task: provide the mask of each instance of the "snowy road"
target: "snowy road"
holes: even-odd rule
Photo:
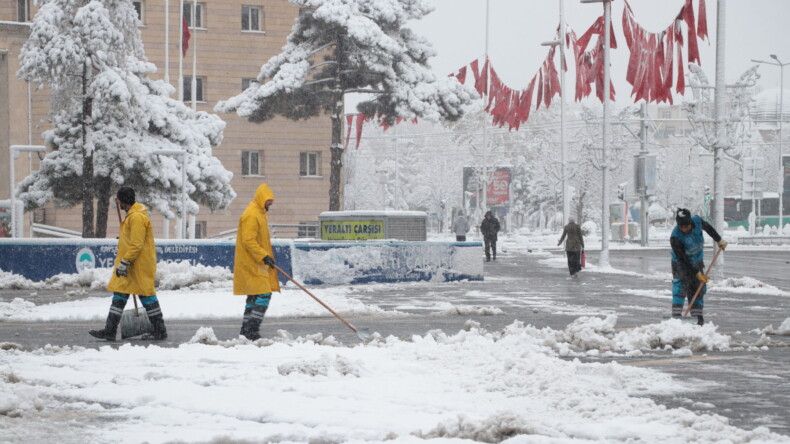
[[[449,439],[569,443],[638,441],[645,442],[790,442],[790,321],[790,292],[741,278],[713,285],[707,299],[705,328],[662,319],[670,310],[666,252],[649,252],[648,265],[623,266],[623,271],[588,269],[577,279],[568,278],[563,257],[556,253],[527,253],[512,247],[486,268],[485,282],[383,284],[313,288],[315,292],[354,324],[380,333],[382,340],[363,346],[342,323],[315,308],[316,304],[292,288],[277,296],[260,332],[266,339],[256,345],[234,339],[238,333],[238,299],[227,295],[229,290],[167,292],[160,294],[170,333],[168,342],[150,347],[138,340],[110,344],[94,340],[84,333],[102,322],[110,298],[103,292],[65,296],[38,290],[35,305],[8,302],[30,290],[0,291],[0,343],[16,344],[0,354],[0,427],[17,439],[34,429],[36,438],[59,436],[62,442],[209,441],[213,439],[303,441],[321,438],[339,442],[421,441]],[[627,269],[653,266],[656,272],[643,276]],[[776,334],[784,321],[788,331],[782,334]],[[242,398],[251,389],[257,399]],[[175,389],[191,393],[186,400]],[[623,252],[613,252],[613,265]]]

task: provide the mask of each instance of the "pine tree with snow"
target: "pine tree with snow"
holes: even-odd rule
[[[53,199],[67,206],[82,204],[83,237],[105,237],[111,198],[120,186],[131,186],[136,190],[139,201],[171,218],[176,215],[170,208],[180,208],[182,183],[180,159],[153,154],[154,149],[186,150],[188,212],[196,213],[199,203],[213,210],[226,208],[236,195],[230,185],[232,176],[212,154],[212,148],[221,142],[225,123],[216,115],[193,111],[182,103],[169,97],[175,89],[165,82],[147,78],[157,68],[146,60],[138,27],[139,21],[131,2],[124,0],[85,1],[49,0],[42,4],[32,23],[30,37],[20,53],[19,78],[51,89],[52,97],[50,120],[54,128],[43,133],[46,144],[54,149],[42,160],[40,170],[25,179],[18,188],[27,210],[40,207]],[[98,204],[94,218],[94,198]]]
[[[386,125],[393,125],[399,118],[436,120],[441,119],[456,120],[463,114],[462,107],[477,97],[474,91],[460,84],[455,78],[438,77],[429,69],[428,59],[435,54],[430,44],[406,26],[408,21],[420,19],[433,10],[426,0],[290,0],[301,12],[281,53],[263,65],[258,80],[242,93],[218,104],[214,109],[219,112],[233,112],[254,122],[262,122],[279,115],[295,120],[311,118],[323,112],[329,114],[332,124],[329,210],[340,210],[340,185],[343,149],[342,136],[342,120],[344,113],[344,96],[348,93],[366,93],[371,98],[360,103],[356,108],[365,115],[381,118]]]

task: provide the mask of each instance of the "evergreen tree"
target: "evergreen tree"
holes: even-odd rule
[[[408,21],[421,19],[432,10],[427,0],[289,0],[302,11],[281,53],[263,65],[258,80],[242,93],[218,104],[214,110],[221,112],[233,112],[254,122],[266,121],[278,115],[297,120],[316,116],[323,112],[329,114],[332,123],[329,210],[340,210],[340,186],[343,148],[342,137],[342,120],[344,113],[344,96],[348,93],[365,93],[370,98],[358,104],[357,109],[366,116],[374,116],[393,126],[399,118],[436,120],[441,119],[456,120],[463,114],[462,108],[476,97],[474,91],[458,83],[455,78],[438,77],[429,69],[428,59],[435,54],[430,44],[405,26]],[[314,61],[324,55],[324,62]]]
[[[137,15],[130,1],[124,0],[85,1],[49,0],[43,4],[33,20],[30,37],[21,51],[18,78],[51,88],[52,95],[51,122],[54,128],[44,133],[46,144],[54,149],[42,161],[40,170],[25,179],[18,188],[27,210],[39,207],[54,199],[67,206],[82,204],[83,237],[105,237],[111,197],[119,186],[132,186],[137,192],[138,200],[170,217],[175,216],[170,207],[180,208],[182,181],[179,159],[152,154],[157,149],[186,150],[188,211],[197,213],[197,204],[203,204],[213,210],[225,208],[237,196],[229,184],[232,176],[212,154],[212,148],[220,143],[225,124],[219,117],[203,112],[196,113],[179,101],[169,98],[175,92],[171,85],[146,77],[156,71],[156,67],[145,59]],[[94,222],[94,198],[98,205]]]

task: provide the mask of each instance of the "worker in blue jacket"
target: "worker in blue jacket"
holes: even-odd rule
[[[714,227],[709,224],[698,216],[692,216],[689,210],[684,208],[679,208],[676,213],[676,221],[677,225],[672,232],[670,239],[673,277],[672,286],[672,317],[681,317],[685,300],[691,301],[698,287],[703,286],[691,308],[690,315],[697,317],[697,325],[703,325],[704,321],[703,316],[704,296],[706,292],[706,284],[709,280],[704,274],[704,231],[715,241],[723,251],[729,242],[722,239]]]

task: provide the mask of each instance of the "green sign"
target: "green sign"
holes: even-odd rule
[[[321,239],[326,240],[352,240],[375,239],[384,239],[384,221],[321,221]]]

